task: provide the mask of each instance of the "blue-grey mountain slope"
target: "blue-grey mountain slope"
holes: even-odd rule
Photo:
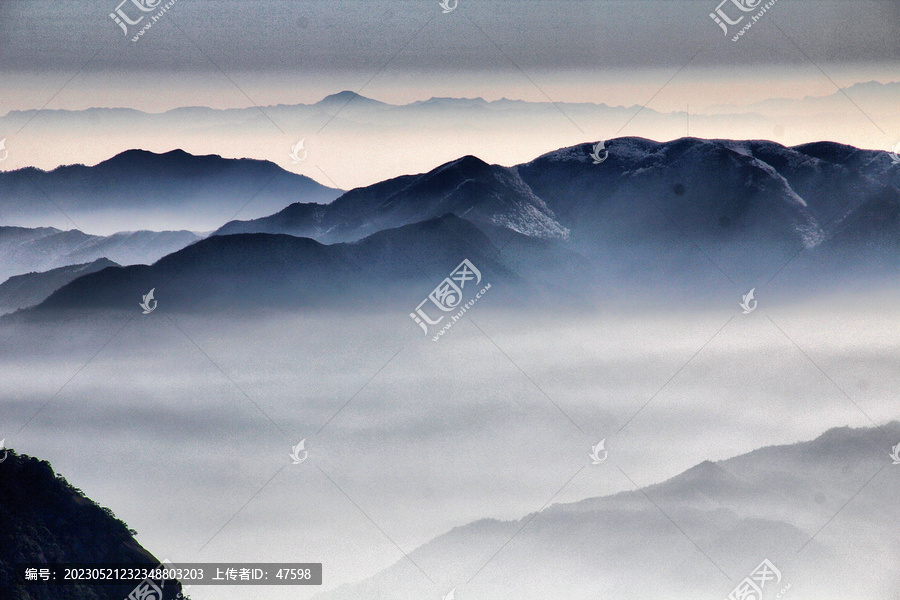
[[[82,276],[96,272],[108,267],[118,267],[118,264],[105,258],[101,258],[90,263],[65,266],[43,272],[28,273],[11,277],[0,285],[0,314],[36,305],[43,301],[58,289]]]
[[[487,164],[473,157],[464,157],[424,174],[401,177],[347,192],[329,205],[294,204],[271,216],[256,220],[228,222],[216,234],[260,232],[304,236],[327,243],[356,240],[376,230],[395,227],[451,213],[489,230],[499,247],[516,236],[560,242],[573,252],[587,256],[594,265],[587,277],[612,286],[625,279],[665,280],[674,273],[695,272],[705,286],[715,281],[749,289],[777,275],[786,265],[809,259],[820,269],[870,270],[887,276],[900,270],[900,170],[893,165],[888,154],[825,142],[789,148],[772,142],[684,139],[663,143],[637,138],[621,138],[605,143],[606,159],[598,164],[591,158],[592,144],[564,148],[511,168]],[[497,237],[497,228],[505,228],[510,233]]]
[[[437,597],[455,588],[455,597],[476,600],[503,598],[557,600],[576,598],[618,598],[643,599],[724,598],[766,558],[780,571],[780,581],[768,580],[764,598],[777,598],[789,584],[790,595],[836,600],[849,597],[871,600],[893,600],[900,581],[894,558],[900,550],[896,504],[900,480],[888,452],[900,439],[900,423],[894,422],[879,428],[830,430],[814,441],[763,449],[728,460],[702,463],[664,483],[571,504],[556,504],[515,521],[483,520],[456,528],[399,558],[395,565],[363,581],[318,596],[318,600],[345,600],[353,598],[390,598],[396,600]],[[612,451],[606,463],[584,467],[602,471],[608,477],[644,486],[639,471]]]
[[[158,154],[142,150],[128,150],[94,166],[74,165],[60,167],[48,172],[33,167],[0,173],[0,223],[7,225],[42,225],[62,214],[81,226],[94,231],[110,231],[140,229],[187,229],[208,232],[236,214],[263,216],[277,211],[294,202],[329,202],[341,192],[324,186],[307,177],[291,173],[268,161],[223,158],[217,155],[195,156],[179,150]]]
[[[481,231],[469,222],[447,214],[442,218],[379,232],[357,242],[325,245],[311,239],[278,234],[240,234],[210,237],[163,258],[152,265],[109,268],[77,279],[55,292],[35,309],[38,315],[56,310],[135,309],[135,302],[151,289],[155,289],[155,298],[170,310],[204,310],[239,307],[306,308],[347,305],[372,306],[410,302],[428,293],[466,258],[473,262],[489,282],[525,285],[502,261],[502,256]]]
[[[93,262],[104,257],[120,264],[149,264],[202,238],[191,231],[140,231],[120,232],[107,236],[91,235],[76,229],[65,231],[48,227],[38,228],[0,227],[0,280],[5,280],[10,276]]]

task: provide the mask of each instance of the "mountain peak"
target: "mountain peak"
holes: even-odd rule
[[[473,155],[467,155],[460,158],[444,164],[436,169],[435,171],[440,171],[448,169],[456,169],[465,171],[474,170],[481,170],[492,166],[483,160]]]
[[[314,105],[320,106],[337,105],[345,105],[351,102],[355,103],[364,103],[370,105],[383,105],[384,103],[361,95],[353,91],[346,90],[326,96]]]
[[[207,164],[213,161],[225,161],[220,155],[193,155],[181,149],[174,149],[166,152],[158,153],[143,149],[131,149],[122,152],[98,164],[97,167],[127,168],[134,167],[143,167],[149,165],[159,166],[184,164],[190,162],[202,162]]]

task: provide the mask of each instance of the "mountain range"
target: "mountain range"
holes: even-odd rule
[[[691,291],[694,297],[726,289],[732,294],[766,283],[786,269],[783,284],[787,290],[809,291],[806,286],[840,288],[854,280],[869,285],[892,285],[900,269],[900,173],[887,154],[826,142],[787,148],[772,142],[684,139],[663,143],[637,138],[609,140],[602,151],[592,143],[561,149],[515,167],[494,166],[469,155],[422,174],[405,176],[347,192],[328,204],[297,202],[266,218],[226,223],[210,237],[171,254],[151,266],[114,267],[76,279],[48,298],[41,308],[131,307],[135,296],[154,288],[168,294],[170,306],[188,309],[238,305],[317,306],[343,303],[393,301],[401,289],[408,301],[426,293],[466,257],[496,283],[506,283],[510,298],[527,298],[545,293],[559,301],[599,296],[633,299],[644,293],[670,295],[674,290]]]
[[[620,138],[604,143],[608,158],[598,165],[591,159],[592,143],[547,153],[530,162],[512,167],[493,166],[469,155],[421,175],[405,176],[347,192],[328,205],[296,203],[269,217],[228,223],[215,233],[285,233],[317,239],[325,243],[357,240],[372,232],[451,213],[479,224],[501,226],[531,237],[588,240],[608,236],[612,229],[621,230],[630,241],[642,238],[634,229],[647,224],[648,213],[663,213],[689,234],[719,242],[740,236],[769,237],[809,249],[840,236],[843,229],[896,241],[898,236],[896,213],[900,175],[887,154],[826,142],[787,148],[773,142],[685,139],[663,143],[637,138]],[[879,221],[865,224],[866,215],[879,215]],[[658,237],[659,232],[651,229],[648,237]],[[874,231],[859,231],[869,225]]]
[[[55,292],[39,306],[39,310],[131,309],[137,298],[154,288],[157,301],[175,310],[205,310],[257,306],[304,308],[364,303],[374,305],[389,302],[399,294],[445,278],[465,257],[471,259],[486,276],[494,277],[493,281],[517,282],[517,277],[502,263],[500,255],[483,233],[468,221],[449,215],[440,218],[377,233],[357,242],[325,245],[311,239],[286,235],[242,234],[209,237],[151,264],[107,269],[78,278]]]
[[[261,106],[266,111],[275,111],[274,116],[285,117],[285,111],[314,110],[331,111],[335,109],[372,110],[418,109],[437,106],[484,107],[502,110],[506,109],[551,108],[554,104],[567,108],[612,108],[607,104],[600,102],[534,102],[504,98],[490,101],[480,97],[471,98],[459,97],[433,97],[404,104],[394,104],[373,99],[349,90],[346,90],[326,96],[317,102],[307,104],[302,103]],[[93,108],[82,110],[36,109],[10,111],[1,117],[13,124],[43,115],[47,118],[63,118],[84,114],[97,121],[112,117],[128,119],[133,123],[139,118],[150,119],[161,116],[179,117],[187,121],[211,116],[228,114],[245,119],[259,109],[255,107],[240,109],[217,109],[200,106],[173,109],[160,113],[152,113],[126,108]],[[883,83],[875,81],[854,84],[823,96],[808,96],[801,99],[773,98],[748,105],[744,110],[749,112],[764,107],[773,107],[779,104],[797,106],[810,102],[846,102],[845,93],[863,102],[894,103],[900,96],[900,81]],[[740,107],[722,104],[710,107],[712,112],[732,112]],[[633,107],[619,106],[628,109]]]
[[[470,155],[420,175],[401,177],[348,192],[328,205],[294,204],[267,218],[227,223],[214,234],[253,233],[281,233],[312,238],[327,243],[354,241],[378,230],[397,227],[452,213],[481,227],[500,248],[513,244],[507,253],[513,261],[522,237],[586,258],[594,265],[594,279],[614,283],[631,276],[672,278],[672,271],[683,271],[700,257],[706,266],[743,285],[753,285],[769,277],[801,253],[813,256],[827,269],[883,269],[896,274],[900,249],[900,173],[887,154],[826,142],[787,148],[773,142],[684,139],[663,143],[637,138],[620,138],[605,143],[606,160],[597,165],[591,157],[592,143],[561,149],[515,167],[492,166]]]
[[[892,445],[900,441],[900,423],[894,422],[878,428],[833,428],[813,441],[765,448],[727,460],[702,463],[663,483],[641,486],[640,471],[616,460],[612,449],[606,462],[582,468],[601,471],[604,478],[626,479],[634,490],[568,504],[555,504],[513,521],[485,519],[457,527],[408,553],[389,568],[365,580],[317,596],[317,600],[342,600],[354,598],[389,598],[401,600],[445,595],[452,590],[456,597],[474,600],[498,598],[559,599],[611,597],[656,599],[725,598],[766,559],[779,571],[763,590],[765,598],[778,598],[788,592],[797,597],[895,599],[900,579],[894,559],[900,550],[896,504],[900,480],[889,456]],[[588,477],[580,470],[574,477]]]
[[[82,276],[103,270],[108,267],[118,267],[118,264],[105,258],[100,258],[90,263],[73,265],[60,267],[43,272],[29,273],[12,277],[0,284],[0,314],[11,312],[39,304],[52,294],[56,290]]]
[[[200,239],[198,235],[189,231],[142,231],[120,232],[107,236],[90,235],[79,230],[61,230],[49,227],[31,228],[0,226],[0,254],[4,258],[0,264],[0,280],[16,275],[88,263],[104,258],[123,265],[151,263]]]
[[[469,153],[489,162],[507,165],[520,164],[556,148],[573,146],[587,139],[606,139],[628,135],[669,141],[685,136],[712,138],[726,136],[737,139],[770,139],[791,146],[827,138],[864,148],[888,150],[898,142],[874,129],[866,114],[885,132],[900,131],[900,119],[894,109],[900,97],[900,82],[871,82],[842,88],[820,98],[776,99],[753,105],[660,107],[655,101],[647,105],[623,104],[600,97],[583,102],[532,102],[512,99],[456,98],[431,98],[404,104],[383,102],[347,90],[316,102],[226,109],[197,106],[152,113],[122,108],[94,108],[78,111],[61,110],[13,111],[0,118],[0,131],[22,131],[6,140],[9,156],[2,166],[10,170],[35,165],[47,170],[77,162],[92,165],[129,148],[142,148],[163,153],[179,147],[195,155],[214,154],[271,161],[290,171],[301,173],[332,187],[362,187],[403,174],[425,172]],[[297,164],[290,156],[292,146],[304,139],[309,158]],[[161,228],[157,224],[119,225],[116,229]],[[226,215],[214,226],[177,225],[192,230],[213,228],[232,215]],[[266,211],[242,213],[242,219],[262,216],[281,207]]]
[[[341,191],[323,186],[307,177],[288,172],[271,162],[247,159],[228,159],[215,155],[195,156],[179,150],[158,154],[141,150],[128,150],[94,166],[74,165],[60,167],[48,172],[31,167],[0,173],[0,222],[5,224],[42,225],[62,218],[95,231],[116,231],[124,229],[169,229],[173,227],[198,231],[211,230],[238,213],[261,216],[269,214],[294,202],[327,202],[338,196]]]

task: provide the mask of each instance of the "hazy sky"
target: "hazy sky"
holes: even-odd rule
[[[779,0],[738,42],[732,42],[710,17],[720,0],[601,0],[579,1],[459,0],[457,9],[445,15],[436,0],[378,1],[179,0],[135,43],[129,39],[155,12],[142,13],[133,2],[165,6],[158,0],[54,0],[0,1],[0,115],[12,109],[125,106],[158,111],[180,105],[243,106],[316,101],[326,94],[349,88],[388,101],[406,101],[444,95],[604,101],[606,92],[622,103],[641,102],[683,66],[691,74],[672,83],[690,86],[691,79],[712,77],[719,81],[782,81],[776,95],[788,97],[833,93],[833,80],[841,86],[872,79],[887,81],[900,79],[900,3],[892,0],[867,1]],[[147,15],[126,34],[109,16],[119,7],[130,20]],[[754,12],[743,13],[727,0],[721,10],[732,19],[745,14],[743,26]]]

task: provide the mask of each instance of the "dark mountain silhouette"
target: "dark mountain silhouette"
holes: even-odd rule
[[[748,289],[768,280],[791,262],[809,257],[815,271],[830,270],[847,244],[860,250],[852,264],[841,265],[851,272],[867,264],[889,262],[900,237],[898,223],[880,215],[895,211],[900,195],[900,179],[887,154],[826,142],[788,148],[772,142],[686,139],[665,143],[627,137],[605,143],[610,156],[598,166],[592,163],[589,144],[552,152],[517,168],[522,178],[571,231],[570,243],[584,252],[604,258],[616,274],[642,273],[648,278],[668,279],[670,271],[696,270],[698,263]],[[878,217],[858,221],[852,241],[849,237],[848,221],[861,211],[880,213]]]
[[[121,108],[55,109],[12,111],[0,118],[0,132],[18,131],[29,123],[8,145],[15,165],[40,164],[48,168],[71,162],[72,144],[78,144],[78,160],[92,165],[129,148],[167,149],[179,147],[197,154],[221,153],[226,147],[230,154],[272,160],[294,171],[288,159],[289,146],[306,136],[313,161],[303,165],[318,180],[320,167],[349,189],[401,174],[423,172],[465,154],[477,155],[488,162],[509,165],[526,162],[549,149],[548,136],[558,141],[557,146],[570,146],[580,142],[578,130],[563,122],[562,111],[593,136],[617,130],[640,110],[640,120],[634,123],[642,135],[670,140],[683,134],[686,118],[743,140],[774,136],[795,144],[812,140],[839,121],[851,122],[860,115],[848,95],[887,131],[897,129],[894,109],[900,102],[900,82],[857,83],[824,96],[711,106],[704,111],[660,111],[649,107],[583,102],[537,102],[503,99],[489,101],[479,98],[434,98],[388,104],[343,91],[323,101],[311,97],[306,103],[216,109],[196,106],[151,113]],[[841,141],[887,150],[896,140],[871,140],[862,126],[840,131]],[[271,139],[272,125],[266,115],[295,137],[270,144],[257,144],[260,139]],[[248,219],[272,213],[225,215],[212,229],[233,218]],[[789,120],[794,122],[785,134],[774,133]],[[338,149],[327,156],[318,151],[325,148]],[[160,228],[156,223],[130,226]],[[45,225],[49,221],[18,224]],[[54,139],[58,143],[45,143],[43,138]],[[76,219],[79,227],[89,226]]]
[[[9,450],[5,460],[0,463],[0,597],[10,600],[124,600],[136,585],[91,585],[69,586],[17,585],[16,566],[24,564],[37,566],[55,563],[100,563],[155,567],[161,562],[136,541],[133,532],[108,509],[100,506],[66,481],[62,475],[56,474],[49,463]],[[165,600],[173,600],[181,591],[181,583],[170,581],[163,588]]]
[[[145,231],[121,232],[106,236],[90,235],[78,230],[63,231],[55,228],[40,228],[0,227],[0,253],[3,257],[0,267],[0,281],[16,275],[87,263],[106,258],[123,265],[142,263],[149,264],[166,255],[181,249],[202,238],[189,231]]]
[[[900,485],[887,454],[900,437],[900,423],[894,422],[878,428],[834,428],[813,441],[765,448],[731,459],[700,464],[663,483],[570,504],[556,504],[513,521],[486,519],[458,527],[414,550],[391,567],[366,580],[319,595],[320,600],[388,597],[400,600],[435,596],[456,588],[458,597],[482,600],[500,597],[549,600],[589,597],[649,598],[724,598],[766,558],[780,570],[780,580],[764,590],[770,599],[788,584],[816,597],[894,598],[900,578],[890,559],[900,550],[900,542],[894,533],[900,523],[895,507]],[[586,469],[603,469],[612,477],[623,478],[623,472],[640,484],[640,476],[611,453],[607,463]]]
[[[283,234],[322,240],[326,238],[327,229],[323,222],[326,209],[326,205],[310,203],[294,203],[275,214],[250,221],[231,221],[220,228],[212,235],[227,235],[245,233],[262,233]]]
[[[96,272],[108,267],[118,267],[118,264],[105,258],[101,258],[93,262],[63,267],[42,272],[24,274],[11,277],[0,285],[0,312],[11,312],[19,309],[37,305],[51,295],[53,292],[81,276]]]
[[[598,165],[591,159],[592,143],[561,149],[512,168],[490,165],[468,156],[421,175],[401,177],[348,192],[327,206],[293,205],[267,218],[227,223],[216,234],[260,232],[299,235],[327,243],[355,240],[377,230],[424,220],[449,212],[483,227],[501,227],[532,238],[565,240],[569,248],[605,263],[599,277],[613,279],[641,271],[650,279],[674,271],[684,271],[699,258],[731,279],[754,283],[771,276],[800,253],[825,256],[864,246],[868,253],[857,259],[889,262],[900,241],[900,175],[886,154],[827,142],[788,148],[772,142],[684,139],[663,143],[637,138],[620,138],[607,142],[608,158]]]
[[[183,287],[179,306],[273,305],[284,306],[333,305],[367,296],[380,303],[413,283],[417,265],[441,256],[441,266],[415,285],[437,276],[435,284],[464,258],[485,260],[485,267],[508,276],[509,294],[524,301],[666,303],[682,298],[694,305],[761,286],[783,271],[780,302],[824,290],[845,289],[849,284],[890,286],[900,272],[900,178],[887,155],[824,142],[789,149],[770,142],[683,139],[663,144],[633,137],[608,141],[606,160],[595,165],[590,144],[559,150],[514,168],[501,167],[467,156],[420,175],[405,176],[348,192],[329,204],[296,203],[266,218],[226,224],[210,239],[160,261],[151,269],[114,270],[71,283],[63,294],[51,296],[44,307],[129,306],[135,296],[165,283]],[[302,241],[277,239],[273,235],[307,238]],[[183,271],[192,275],[183,280],[174,274]]]
[[[835,235],[849,215],[868,202],[897,202],[900,177],[886,153],[859,149],[835,143],[823,142],[787,148],[773,142],[683,139],[662,144],[632,137],[608,141],[609,158],[600,165],[591,165],[589,144],[550,153],[518,168],[523,178],[566,223],[585,221],[593,226],[611,204],[630,202],[634,211],[654,196],[662,210],[684,230],[701,240],[727,240],[736,236],[769,237],[775,241],[789,239],[810,248]]]
[[[259,232],[284,233],[317,239],[325,243],[356,240],[380,230],[422,221],[451,213],[478,224],[500,225],[535,237],[548,238],[565,238],[566,230],[556,222],[545,204],[534,195],[513,169],[488,164],[475,157],[467,156],[421,175],[405,176],[348,192],[327,206],[293,205],[272,216],[248,222],[231,222],[219,229],[216,234]]]
[[[589,237],[607,216],[630,216],[634,222],[663,211],[685,229],[705,239],[726,239],[735,235],[765,234],[812,246],[839,230],[843,221],[868,202],[892,205],[897,199],[900,176],[885,153],[825,142],[788,148],[773,142],[684,139],[661,143],[639,138],[621,138],[605,143],[610,156],[602,164],[592,164],[592,143],[561,149],[512,168],[489,165],[474,157],[464,157],[421,175],[405,176],[348,192],[326,207],[318,207],[316,223],[322,226],[321,241],[347,241],[364,235],[363,227],[378,228],[381,219],[393,227],[410,218],[429,217],[428,211],[451,212],[476,222],[499,224],[535,237],[557,237],[565,227]],[[236,221],[223,226],[218,233],[255,232],[315,234],[306,222],[313,207],[290,207],[276,215],[252,221]],[[532,222],[507,222],[510,213],[536,207],[541,216],[555,217],[562,223],[543,228]],[[623,235],[634,234],[635,223],[628,222]],[[622,221],[605,220],[607,227],[622,227]]]
[[[75,165],[60,167],[49,172],[29,168],[0,173],[0,223],[45,223],[63,213],[77,223],[87,223],[120,229],[142,229],[148,226],[175,227],[196,230],[211,230],[239,211],[245,214],[267,215],[295,202],[328,202],[339,195],[339,191],[321,185],[307,177],[288,172],[271,162],[247,159],[227,159],[216,155],[194,156],[181,150],[158,154],[142,150],[129,150],[94,166]]]
[[[157,301],[172,309],[219,308],[238,306],[301,307],[348,304],[378,304],[395,299],[397,293],[420,295],[426,294],[466,258],[474,262],[487,280],[513,282],[518,279],[501,261],[501,256],[485,235],[470,223],[451,214],[441,218],[378,233],[357,242],[325,245],[311,239],[269,234],[242,234],[210,237],[162,259],[153,265],[111,268],[79,278],[58,290],[39,306],[37,310],[97,308],[133,310],[141,296],[154,287]]]

